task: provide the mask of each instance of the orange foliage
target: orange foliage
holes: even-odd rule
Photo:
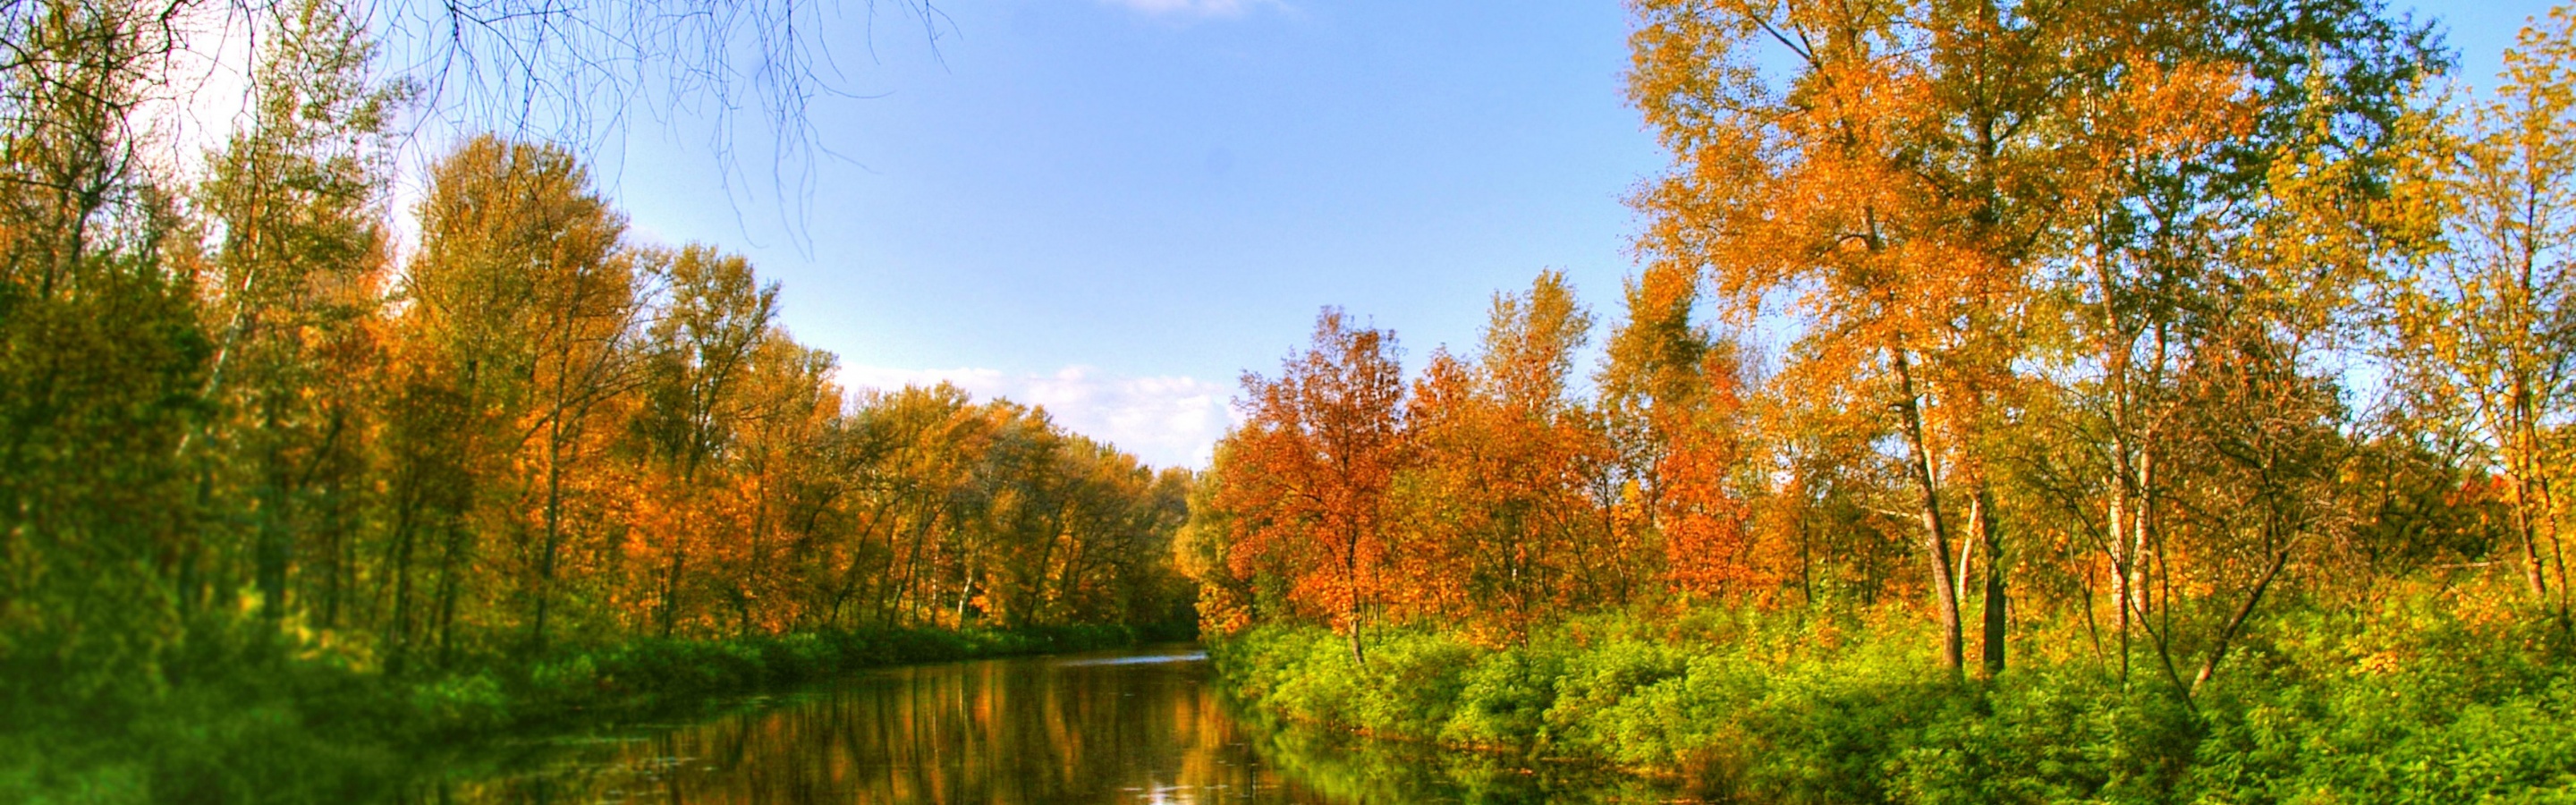
[[[1389,574],[1385,508],[1388,491],[1403,454],[1402,387],[1392,334],[1374,329],[1351,329],[1338,310],[1328,309],[1319,317],[1310,349],[1285,361],[1279,379],[1245,376],[1250,420],[1230,438],[1231,461],[1220,467],[1220,505],[1237,514],[1230,565],[1238,576],[1248,577],[1261,570],[1277,570],[1289,580],[1288,600],[1350,634],[1358,653],[1361,622],[1395,581]]]

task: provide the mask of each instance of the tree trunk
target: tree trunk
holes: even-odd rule
[[[2214,646],[2206,660],[2198,670],[2186,691],[2186,697],[2194,695],[2212,677],[2244,625],[2249,620],[2291,554],[2292,546],[2286,545],[2276,551],[2265,572],[2240,606],[2217,634]]]
[[[927,536],[947,513],[946,506],[926,505],[930,510],[930,518],[916,525],[904,553],[904,574],[899,583],[894,586],[892,598],[884,613],[885,626],[898,626],[905,599],[911,594],[918,580],[918,569],[922,559],[922,545]]]
[[[562,495],[561,448],[564,436],[559,417],[556,423],[550,424],[547,447],[547,480],[546,501],[543,514],[544,526],[534,591],[534,613],[529,644],[529,656],[541,656],[546,649],[550,596],[560,542]]]
[[[1360,626],[1355,612],[1348,625],[1348,644],[1356,666],[1363,671],[1367,670],[1367,665],[1364,652]]]
[[[686,556],[685,535],[675,535],[673,539],[674,544],[663,587],[660,630],[662,638],[668,639],[674,636],[678,614],[678,594]]]
[[[1953,577],[1951,544],[1939,506],[1933,459],[1927,445],[1920,407],[1921,397],[1913,378],[1907,353],[1900,348],[1893,354],[1893,365],[1900,383],[1901,400],[1897,405],[1912,455],[1909,468],[1919,492],[1920,518],[1924,528],[1934,583],[1933,588],[1942,634],[1942,659],[1944,667],[1956,674],[1963,672],[1964,645],[1958,580]]]
[[[452,517],[446,528],[446,540],[440,563],[440,582],[436,615],[437,624],[438,668],[452,667],[454,660],[454,624],[458,603],[462,593],[461,577],[467,557],[463,556],[466,546],[468,532],[461,521],[462,517]]]
[[[1979,542],[1983,544],[1985,557],[1984,574],[1982,657],[1984,669],[1989,676],[2000,674],[2006,666],[2006,644],[2008,625],[2006,572],[2008,568],[2000,525],[1995,517],[1991,491],[1981,479],[1973,505],[1972,527]]]
[[[860,569],[866,548],[878,524],[892,508],[892,502],[871,508],[869,518],[859,531],[850,548],[850,558],[842,573],[842,580],[833,593],[825,618],[826,624],[841,626],[841,613],[848,602],[855,594],[861,578]],[[890,538],[886,571],[889,576],[892,570],[893,551]],[[877,598],[882,601],[882,582]]]
[[[1351,528],[1347,533],[1343,561],[1347,592],[1346,617],[1350,649],[1356,666],[1365,672],[1367,667],[1361,634],[1361,619],[1363,607],[1359,593],[1360,587],[1358,553],[1358,528]]]
[[[410,574],[411,556],[417,530],[418,504],[407,492],[397,511],[393,542],[389,549],[393,588],[389,626],[389,646],[385,669],[389,676],[400,677],[405,673],[412,640],[411,616],[412,578]]]
[[[271,628],[277,628],[286,615],[287,582],[290,548],[285,512],[288,496],[285,486],[282,450],[279,444],[277,402],[266,401],[262,427],[267,444],[262,451],[261,477],[256,495],[258,508],[255,559],[257,585],[261,594],[260,614]]]

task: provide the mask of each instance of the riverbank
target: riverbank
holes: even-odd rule
[[[419,679],[391,679],[361,669],[346,656],[251,629],[195,634],[160,672],[161,684],[141,691],[99,691],[82,700],[24,701],[0,729],[0,801],[39,803],[203,802],[347,802],[371,799],[426,752],[508,734],[554,731],[622,719],[688,712],[731,697],[874,667],[1134,646],[1141,635],[1131,628],[1074,626],[994,630],[887,629],[702,640],[641,640],[612,646],[563,650],[539,661],[495,661]]]
[[[1709,799],[1802,802],[2376,802],[2567,801],[2576,791],[2576,668],[2548,627],[2465,608],[2448,597],[2424,594],[2358,613],[2304,607],[2273,616],[2212,682],[2187,699],[2140,665],[2126,685],[2081,624],[2034,624],[2022,631],[2015,666],[1994,679],[1955,680],[1937,668],[1921,618],[1900,610],[1835,614],[1722,610],[1579,616],[1539,629],[1523,644],[1488,648],[1441,628],[1399,628],[1379,632],[1368,641],[1366,671],[1355,665],[1346,640],[1314,626],[1264,626],[1212,645],[1210,654],[1227,686],[1244,701],[1280,718],[1483,751],[1608,763],[1678,779]]]

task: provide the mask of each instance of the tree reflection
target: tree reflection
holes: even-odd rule
[[[1648,785],[1504,756],[1449,752],[1241,720],[1207,683],[1204,660],[1167,651],[1121,656],[985,661],[896,669],[855,678],[784,703],[633,739],[561,742],[515,769],[494,773],[454,772],[402,793],[405,803],[760,803],[937,802],[1018,803],[1112,802],[1243,803],[1619,801],[1670,796]]]

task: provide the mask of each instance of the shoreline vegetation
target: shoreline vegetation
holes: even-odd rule
[[[84,703],[16,708],[0,744],[0,800],[15,802],[373,802],[427,769],[420,760],[488,746],[493,739],[574,732],[644,718],[694,715],[741,696],[825,681],[850,672],[895,666],[1122,648],[1169,636],[1121,626],[1060,626],[1013,629],[884,629],[639,641],[590,650],[564,650],[542,662],[505,661],[418,679],[398,680],[354,670],[345,659],[254,630],[197,644],[223,648],[171,658],[170,685],[156,700],[112,712]]]
[[[1958,679],[1937,670],[1929,632],[1907,607],[1827,613],[1716,608],[1575,616],[1499,647],[1439,626],[1389,627],[1372,642],[1365,671],[1354,664],[1343,637],[1317,626],[1265,625],[1211,645],[1210,655],[1224,684],[1248,705],[1291,724],[1488,754],[1515,764],[1578,761],[1679,782],[1683,794],[1718,802],[2557,802],[2576,797],[2576,671],[2550,630],[2492,612],[2461,615],[2458,591],[2420,591],[2357,613],[2291,607],[2252,638],[2223,682],[2186,701],[2157,684],[2122,684],[2077,625],[2036,625],[2030,660],[2004,676]],[[1452,781],[1475,791],[1474,776]]]

